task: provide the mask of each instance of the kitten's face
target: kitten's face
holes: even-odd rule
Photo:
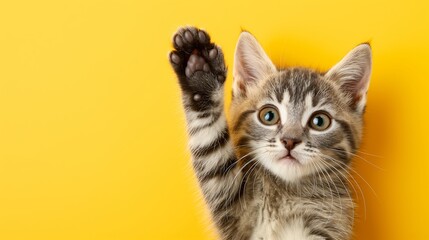
[[[352,155],[360,143],[362,127],[362,116],[365,105],[365,97],[369,81],[370,61],[370,51],[368,46],[353,51],[337,65],[324,75],[309,69],[299,68],[294,68],[277,71],[274,66],[251,35],[247,35],[241,38],[237,47],[234,71],[234,99],[231,107],[232,123],[232,135],[238,156],[244,165],[251,166],[255,164],[259,164],[272,173],[288,182],[292,182],[307,176],[318,174],[323,177],[325,171],[339,170],[347,168]],[[369,59],[369,63],[364,61]]]
[[[259,85],[253,91],[248,93],[249,97],[234,105],[234,117],[235,123],[234,136],[240,157],[247,155],[244,160],[251,165],[250,161],[257,161],[267,169],[279,177],[287,181],[294,181],[302,177],[314,174],[325,174],[321,171],[333,168],[346,168],[352,153],[360,140],[361,118],[353,112],[334,85],[315,72],[305,69],[288,69],[280,72],[270,77]]]

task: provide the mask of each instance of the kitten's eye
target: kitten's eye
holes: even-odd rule
[[[265,125],[273,125],[278,123],[280,118],[278,111],[275,107],[271,105],[268,105],[264,107],[259,111],[259,120]]]
[[[318,131],[322,131],[327,129],[331,124],[331,118],[328,113],[322,112],[317,112],[311,116],[309,123],[309,126],[313,129]]]

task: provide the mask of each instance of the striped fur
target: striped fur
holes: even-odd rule
[[[210,209],[221,239],[243,240],[248,239],[266,240],[287,239],[350,239],[354,215],[354,204],[350,193],[347,179],[350,161],[361,141],[362,117],[369,80],[371,53],[368,45],[361,45],[356,48],[326,74],[304,68],[291,68],[277,70],[254,37],[246,32],[241,35],[235,52],[233,99],[230,111],[231,121],[228,125],[224,112],[223,88],[226,72],[221,48],[210,42],[208,33],[193,27],[180,28],[173,39],[174,50],[170,55],[170,62],[178,77],[182,90],[189,135],[189,147],[192,154],[193,166],[205,199]],[[308,122],[313,114],[322,110],[332,117],[332,124],[325,131],[317,131],[309,127]],[[259,111],[267,104],[277,108],[280,119],[275,125],[264,125],[258,118]],[[297,144],[290,150],[284,143],[284,138],[297,140]],[[296,161],[284,160],[284,154],[291,154]]]

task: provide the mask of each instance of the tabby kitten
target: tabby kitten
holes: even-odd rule
[[[231,112],[231,121],[228,125],[224,113],[224,98],[223,85],[227,74],[222,51],[218,46],[211,42],[208,33],[194,27],[185,27],[178,30],[173,39],[174,50],[170,54],[170,62],[178,78],[182,90],[183,102],[186,115],[193,166],[206,201],[210,209],[221,239],[243,240],[247,239],[264,240],[287,239],[349,239],[352,231],[354,205],[346,180],[351,158],[361,142],[362,122],[371,70],[371,50],[369,44],[361,44],[355,48],[326,73],[304,68],[277,69],[254,37],[248,32],[241,33],[236,47],[233,74],[234,79]]]

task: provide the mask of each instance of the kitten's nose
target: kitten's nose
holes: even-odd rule
[[[288,138],[284,138],[282,139],[281,140],[281,141],[285,147],[288,151],[292,150],[296,145],[302,142],[301,140],[297,139]]]

